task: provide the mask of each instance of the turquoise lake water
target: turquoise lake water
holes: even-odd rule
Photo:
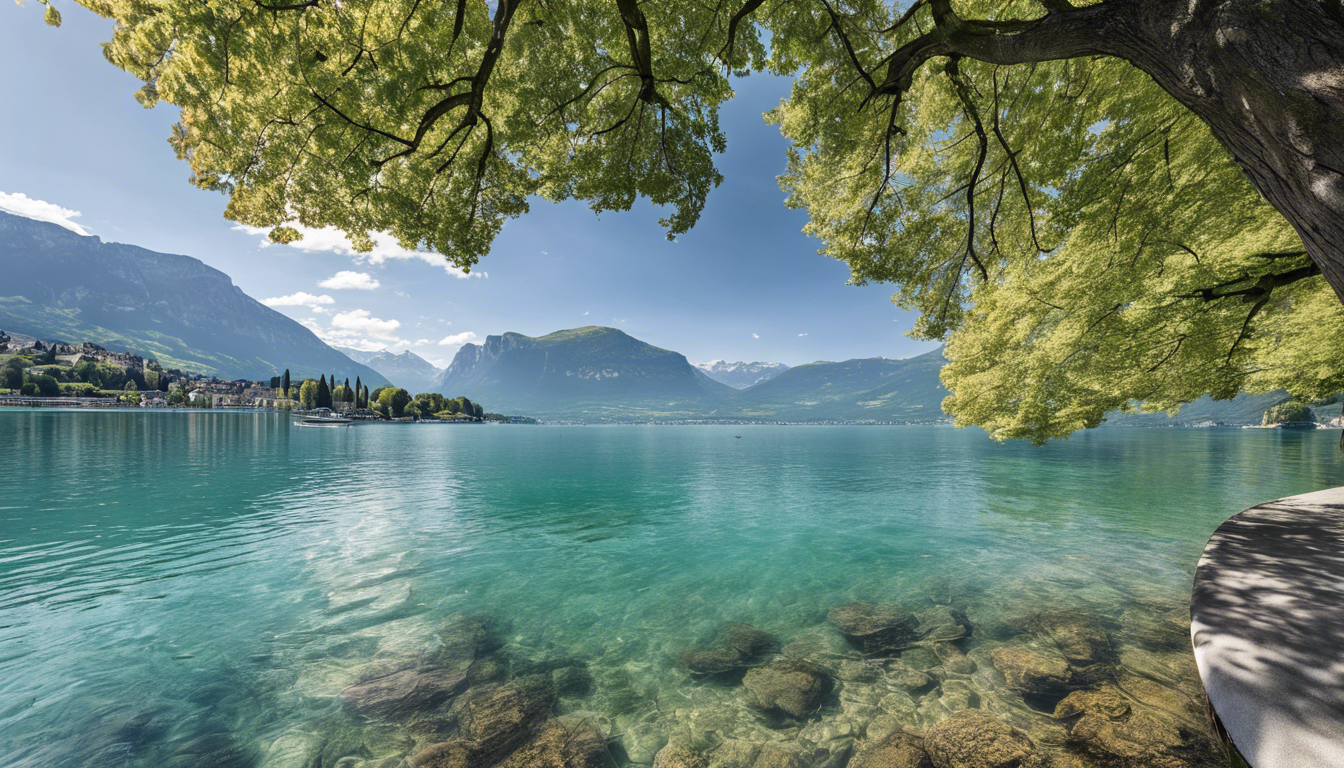
[[[590,713],[610,736],[617,762],[644,763],[671,734],[696,728],[821,744],[804,729],[782,730],[743,707],[736,688],[693,680],[676,665],[677,655],[727,621],[745,621],[789,641],[828,643],[826,610],[854,600],[958,607],[976,628],[965,649],[987,671],[983,654],[1015,616],[1046,609],[1087,610],[1115,621],[1125,669],[1196,697],[1178,637],[1191,576],[1204,541],[1225,517],[1263,500],[1344,484],[1335,431],[1100,429],[1043,448],[990,442],[982,433],[941,427],[608,427],[365,425],[343,430],[297,429],[280,415],[236,413],[17,412],[0,412],[0,766],[329,766],[339,753],[284,762],[270,747],[286,732],[319,730],[341,712],[341,693],[371,661],[424,652],[440,623],[459,613],[486,616],[503,628],[503,655],[518,669],[560,658],[588,668],[592,690],[558,701],[557,711]],[[1047,744],[1053,731],[990,678],[972,676],[978,706],[1006,713]],[[925,727],[940,711],[912,693],[907,724]],[[846,703],[843,690],[833,716],[879,708]],[[341,766],[379,765],[365,749]],[[1143,644],[1155,632],[1173,632],[1178,642]]]

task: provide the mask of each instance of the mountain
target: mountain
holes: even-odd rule
[[[308,329],[245,294],[224,274],[189,256],[158,253],[130,245],[104,242],[96,236],[82,236],[56,225],[0,212],[0,328],[40,338],[76,343],[91,341],[115,351],[126,351],[158,359],[163,366],[233,378],[266,379],[288,368],[295,378],[332,374],[361,378],[373,387],[386,383],[381,375],[324,344]]]
[[[738,394],[733,388],[715,381],[689,363],[683,355],[647,344],[613,328],[591,326],[534,337],[513,333],[487,337],[483,344],[465,344],[444,372],[436,391],[451,396],[463,395],[497,413],[586,420],[610,420],[711,417]]]
[[[444,371],[409,350],[398,355],[385,349],[375,352],[366,352],[347,347],[335,346],[337,350],[354,360],[370,367],[386,378],[398,387],[406,389],[413,394],[434,391]]]
[[[776,363],[752,362],[727,362],[720,359],[694,365],[714,380],[737,389],[744,389],[772,378],[789,369],[787,365]]]
[[[742,392],[734,416],[745,419],[792,421],[812,421],[829,420],[930,422],[947,420],[940,403],[948,394],[937,377],[945,361],[940,348],[925,354],[907,359],[869,358],[835,362],[823,361],[791,368]]]

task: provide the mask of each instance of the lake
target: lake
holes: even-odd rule
[[[992,443],[979,432],[946,427],[361,425],[348,429],[297,429],[282,415],[247,413],[0,411],[0,764],[7,766],[228,766],[382,768],[456,732],[475,698],[520,680],[548,680],[540,716],[586,723],[610,740],[610,762],[646,765],[669,738],[706,750],[765,743],[790,752],[799,765],[843,765],[850,750],[898,729],[921,732],[963,708],[983,709],[1029,734],[1039,752],[1091,759],[1053,709],[1067,687],[1005,682],[1003,648],[1057,655],[1046,640],[1102,633],[1091,689],[1121,690],[1134,714],[1156,712],[1180,737],[1162,749],[1193,766],[1206,760],[1198,687],[1188,646],[1186,602],[1194,566],[1207,537],[1229,515],[1267,499],[1344,484],[1335,431],[1099,429],[1044,447]],[[800,717],[771,710],[741,676],[780,650],[821,670],[827,689]],[[461,665],[437,697],[411,707],[360,699],[365,681],[441,668]],[[855,602],[870,604],[854,610],[916,616],[901,651],[873,653],[834,609]],[[692,652],[721,650],[725,622],[745,622],[776,638],[770,649],[704,676]],[[1077,688],[1083,665],[1061,643]]]

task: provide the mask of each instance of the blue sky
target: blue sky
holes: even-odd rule
[[[717,359],[800,363],[874,356],[907,357],[935,346],[904,337],[914,318],[889,302],[890,286],[847,286],[847,266],[816,254],[819,243],[800,234],[807,214],[786,209],[775,178],[785,164],[785,140],[759,117],[787,93],[787,80],[756,76],[737,82],[737,96],[722,113],[729,149],[717,162],[727,180],[710,195],[706,211],[693,231],[668,244],[653,207],[640,200],[630,212],[595,216],[580,201],[555,205],[538,199],[527,216],[508,222],[489,255],[469,278],[454,274],[432,256],[422,258],[394,247],[375,252],[375,259],[354,256],[333,238],[306,237],[301,248],[271,245],[223,218],[225,198],[190,186],[187,166],[176,159],[166,140],[176,115],[170,104],[146,111],[131,97],[139,82],[104,61],[98,44],[110,37],[110,23],[68,2],[61,7],[65,23],[59,30],[41,24],[42,5],[30,1],[21,7],[0,2],[0,147],[0,206],[61,218],[101,238],[196,257],[228,274],[241,289],[258,299],[286,299],[275,307],[329,339],[367,348],[411,349],[439,365],[446,365],[461,343],[510,330],[532,335],[590,324],[611,325],[651,343],[686,354],[694,362]]]

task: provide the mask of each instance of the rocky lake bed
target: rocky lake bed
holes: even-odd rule
[[[431,625],[421,616],[391,621],[344,638],[326,638],[309,646],[308,655],[257,680],[257,694],[322,713],[303,724],[246,744],[226,738],[203,752],[193,740],[175,755],[176,764],[276,768],[998,768],[1197,768],[1226,765],[1210,730],[1188,640],[1187,610],[1179,601],[1152,598],[1109,612],[1053,607],[978,620],[974,607],[927,598],[920,603],[849,602],[838,605],[808,624],[779,634],[731,620],[690,646],[640,659],[619,648],[594,656],[548,652],[546,640],[512,635],[508,624],[485,615],[454,615]]]

